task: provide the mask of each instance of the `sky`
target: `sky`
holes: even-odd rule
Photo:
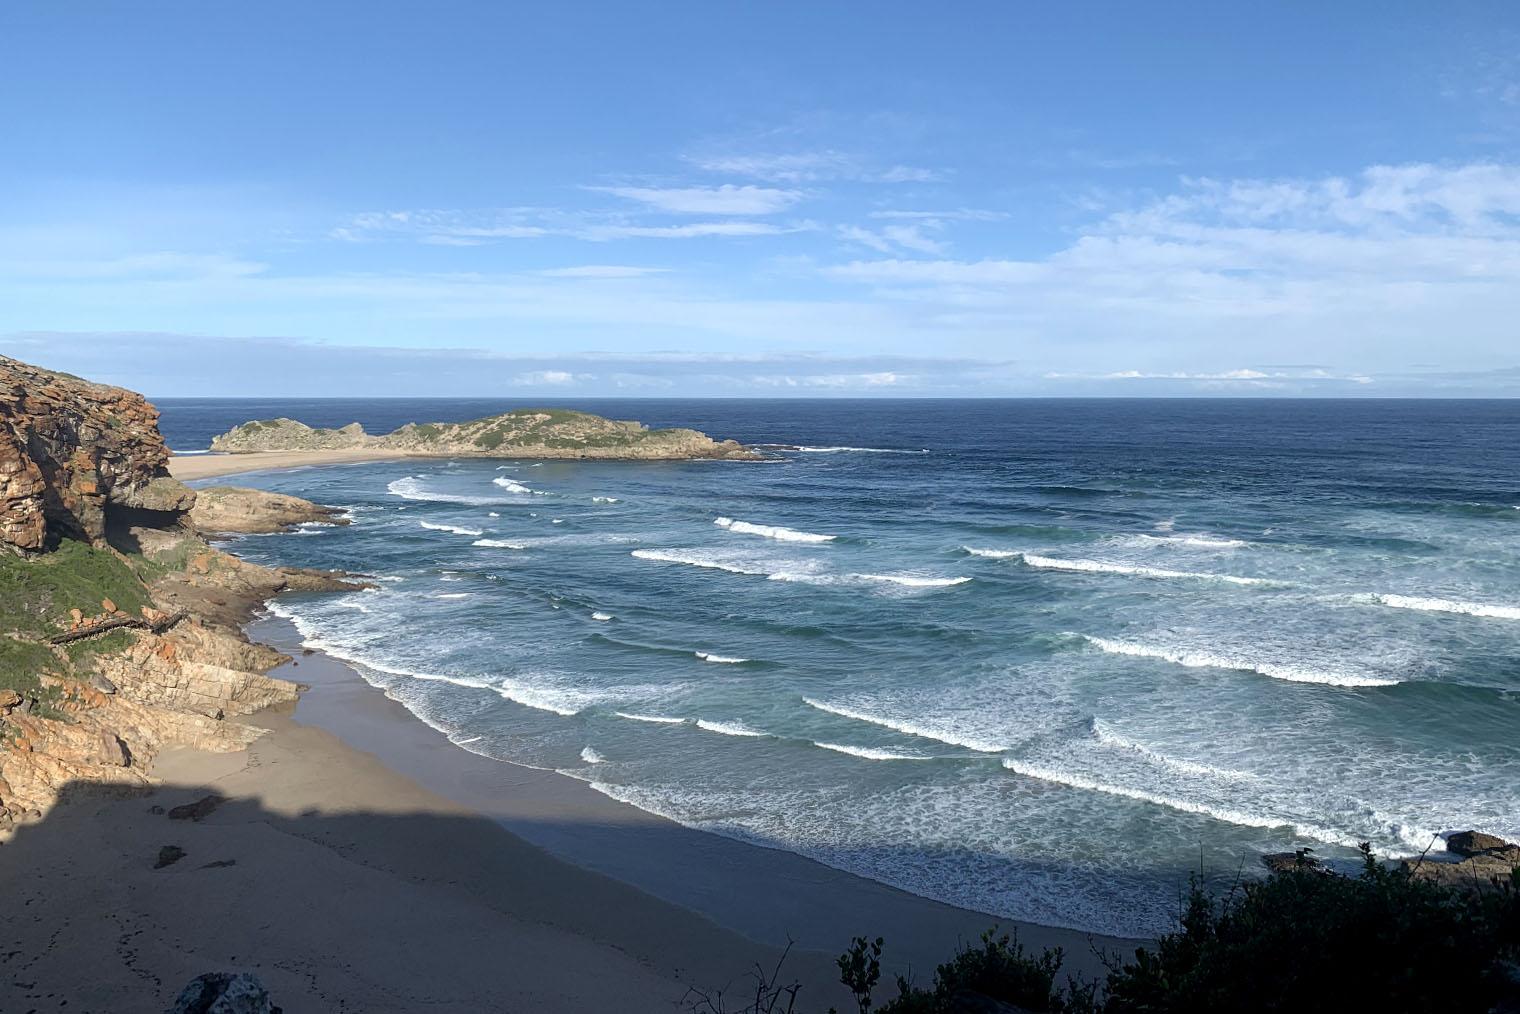
[[[0,6],[0,353],[160,395],[783,396],[1520,396],[1520,8],[1511,3],[1119,3],[565,2],[81,3],[11,0]]]

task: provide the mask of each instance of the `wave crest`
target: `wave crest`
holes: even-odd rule
[[[1193,668],[1216,668],[1250,672],[1285,681],[1357,688],[1393,686],[1403,681],[1398,679],[1364,676],[1348,673],[1322,672],[1293,666],[1259,662],[1205,651],[1143,644],[1103,638],[1084,634],[1080,636],[1088,643],[1108,653],[1138,657],[1158,659]]]
[[[779,526],[759,524],[736,520],[728,517],[717,517],[713,523],[734,533],[749,534],[783,541],[803,543],[821,543],[833,541],[837,536],[812,533]]]

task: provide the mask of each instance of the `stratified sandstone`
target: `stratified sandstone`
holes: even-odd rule
[[[699,431],[681,428],[652,430],[637,422],[611,420],[587,413],[560,409],[527,409],[462,423],[411,423],[383,436],[369,435],[357,422],[338,429],[316,429],[289,418],[248,422],[212,440],[213,451],[232,452],[373,449],[423,456],[616,460],[757,459],[763,455],[732,440],[718,441]]]
[[[195,528],[204,534],[264,534],[287,531],[299,525],[312,523],[347,525],[349,521],[340,509],[320,505],[298,497],[248,488],[217,486],[198,490],[195,504],[189,516]]]
[[[173,521],[194,505],[195,493],[167,475],[168,452],[157,429],[158,411],[136,392],[92,383],[0,356],[0,546],[33,553],[66,536],[103,546],[112,510],[127,518],[159,515],[164,523]]]

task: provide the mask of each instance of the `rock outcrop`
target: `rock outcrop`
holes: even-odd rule
[[[113,510],[125,519],[156,515],[157,523],[173,523],[194,505],[195,493],[167,474],[168,451],[157,429],[158,411],[136,392],[92,383],[0,356],[0,545],[20,552],[37,552],[66,536],[103,546]]]
[[[264,534],[287,531],[304,524],[348,525],[349,521],[341,509],[323,506],[301,498],[262,490],[224,486],[198,489],[195,505],[190,514],[191,522],[198,531],[210,535],[241,534]]]
[[[1451,887],[1480,891],[1497,890],[1511,882],[1511,878],[1520,867],[1520,846],[1493,835],[1475,831],[1465,831],[1451,834],[1447,840],[1448,852],[1464,857],[1457,861],[1407,860],[1400,865],[1411,877]]]
[[[366,587],[338,573],[263,568],[211,548],[185,524],[197,495],[165,473],[168,452],[157,429],[157,411],[139,396],[0,358],[0,549],[0,595],[0,832],[42,816],[71,782],[135,790],[150,784],[149,766],[159,750],[172,745],[219,751],[239,750],[261,733],[255,726],[226,720],[296,699],[300,686],[266,674],[290,659],[272,648],[250,643],[240,628],[267,598],[285,589],[349,591]],[[312,519],[338,523],[333,511],[302,500],[248,490],[216,490],[200,516],[217,531],[273,530]]]
[[[719,441],[692,429],[650,429],[637,422],[609,420],[592,414],[561,409],[520,410],[462,423],[410,423],[386,435],[369,435],[357,422],[338,429],[315,429],[292,419],[251,421],[213,439],[212,450],[233,453],[338,449],[373,449],[423,456],[630,460],[757,459],[764,456],[732,440]]]

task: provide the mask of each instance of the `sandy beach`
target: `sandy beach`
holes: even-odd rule
[[[403,452],[381,449],[338,450],[262,451],[233,454],[206,454],[174,455],[169,462],[170,475],[187,482],[249,472],[399,459],[409,456]]]
[[[697,832],[612,800],[573,778],[475,756],[420,722],[339,661],[318,653],[303,656],[292,626],[270,617],[253,624],[250,634],[297,656],[276,673],[312,686],[297,705],[260,712],[247,721],[270,731],[243,753],[175,751],[161,755],[153,771],[163,785],[150,795],[123,798],[83,792],[6,845],[0,890],[14,905],[0,937],[6,975],[0,991],[2,1009],[162,1010],[184,982],[208,970],[242,969],[256,972],[286,1011],[533,1010],[672,1009],[692,986],[742,988],[754,963],[773,964],[792,939],[785,975],[803,981],[807,1010],[845,1003],[832,960],[854,934],[884,935],[889,968],[925,979],[958,940],[970,940],[999,919],[929,901],[786,853]],[[1069,970],[1097,973],[1096,949],[1129,951],[1135,943],[1028,925],[1017,927],[1027,945],[1064,947]],[[227,800],[201,821],[171,821],[162,811],[216,793]],[[172,866],[154,868],[165,845],[185,852]],[[70,877],[38,878],[41,870],[70,870]],[[80,919],[78,913],[104,910],[108,919]]]

